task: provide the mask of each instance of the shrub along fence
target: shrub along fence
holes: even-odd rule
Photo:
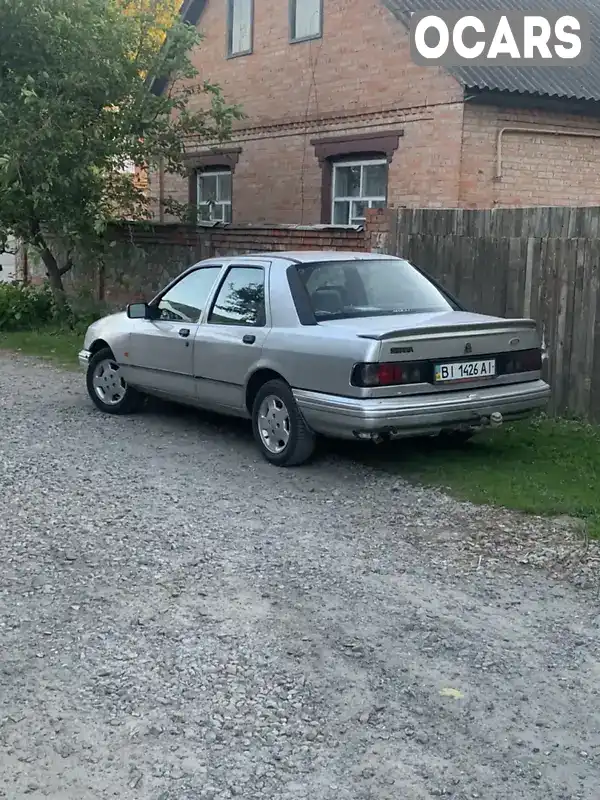
[[[477,312],[508,317],[523,316],[535,319],[547,350],[546,377],[553,389],[552,412],[579,415],[600,423],[600,208],[537,207],[533,208],[500,208],[484,210],[439,209],[403,209],[378,212],[377,225],[382,234],[381,249],[410,259],[433,275],[467,307]]]

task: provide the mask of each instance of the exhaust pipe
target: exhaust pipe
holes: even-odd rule
[[[380,444],[384,442],[387,437],[379,433],[366,432],[360,431],[353,431],[353,435],[359,440],[368,441],[375,444]]]

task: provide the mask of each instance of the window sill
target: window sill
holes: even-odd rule
[[[253,49],[237,53],[230,53],[226,55],[226,60],[230,60],[254,54],[253,53]]]
[[[304,37],[296,38],[289,38],[289,44],[299,44],[319,40],[323,38],[323,34],[321,31],[320,33]]]

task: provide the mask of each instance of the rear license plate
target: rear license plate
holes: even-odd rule
[[[435,383],[453,383],[493,377],[496,375],[496,365],[495,358],[491,360],[471,361],[454,363],[440,364],[435,364]]]

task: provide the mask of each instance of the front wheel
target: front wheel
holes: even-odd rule
[[[297,466],[308,461],[314,453],[316,444],[316,436],[306,424],[299,410],[289,386],[283,380],[272,380],[263,385],[258,392],[254,401],[252,413],[252,422],[254,435],[263,455],[269,462],[279,466]]]
[[[137,390],[129,386],[121,375],[119,367],[110,348],[104,348],[93,355],[89,362],[86,377],[86,382],[89,395],[97,408],[106,413],[118,415],[133,413],[142,406],[144,398]]]

